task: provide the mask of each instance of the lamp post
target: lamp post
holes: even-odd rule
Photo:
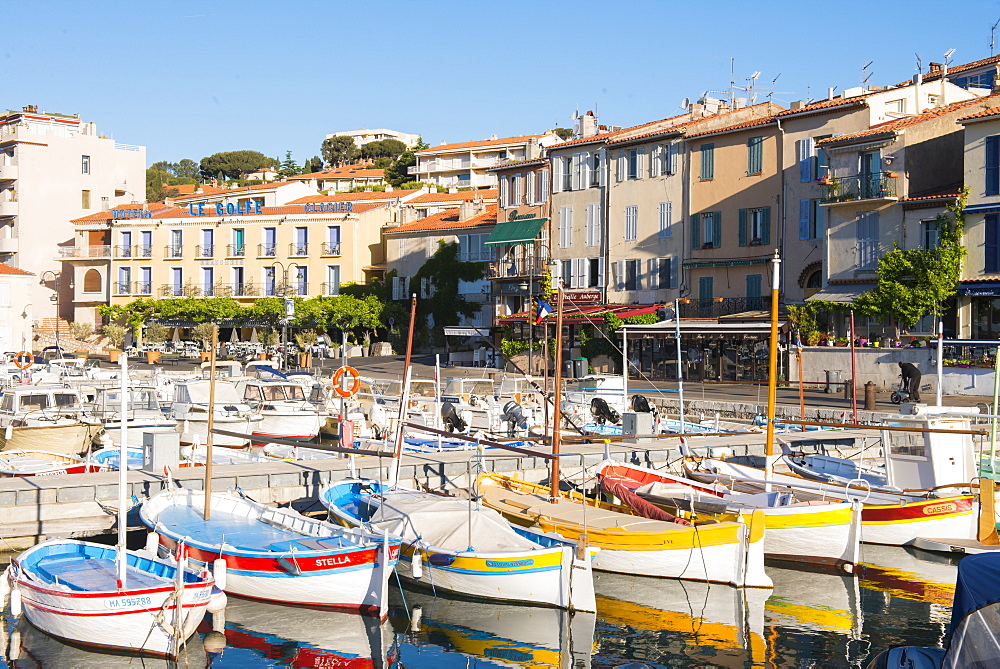
[[[287,354],[287,330],[289,319],[294,317],[294,303],[290,306],[287,298],[289,293],[287,284],[288,270],[291,268],[279,261],[272,262],[272,269],[276,266],[280,266],[282,273],[282,281],[280,287],[275,290],[276,296],[286,298],[285,303],[285,317],[281,319],[282,330],[281,347],[281,359],[283,366],[287,366],[286,356]],[[301,270],[296,275],[297,280],[301,280],[302,275]]]
[[[55,294],[49,298],[56,303],[56,327],[55,331],[56,345],[58,355],[62,358],[62,352],[60,342],[61,299],[61,286],[62,272],[57,272],[50,270],[46,270],[40,274],[39,284],[43,286],[50,280],[54,283]],[[75,285],[71,278],[69,285],[70,290],[75,289]],[[51,279],[47,278],[51,274]]]

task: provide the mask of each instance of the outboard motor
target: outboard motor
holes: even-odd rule
[[[646,397],[640,394],[636,394],[631,397],[630,404],[632,410],[639,413],[656,413],[649,403]]]
[[[389,421],[382,401],[378,400],[369,410],[369,414],[368,418],[372,428],[373,435],[375,439],[381,439],[386,436],[389,428]]]
[[[445,401],[441,407],[441,417],[449,432],[464,432],[467,427],[467,423],[459,414],[455,402]]]
[[[530,426],[530,422],[523,412],[523,407],[515,401],[511,400],[504,405],[501,419],[508,423],[508,435],[512,437],[515,436],[515,428],[520,427],[521,429],[528,430]]]
[[[606,421],[616,425],[620,423],[620,414],[608,405],[604,398],[596,397],[591,400],[591,412],[599,424],[603,425]]]

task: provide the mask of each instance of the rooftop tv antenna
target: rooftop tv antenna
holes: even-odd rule
[[[918,53],[914,53],[916,60],[916,68],[919,74],[923,75],[923,66],[921,57]]]
[[[869,70],[874,61],[869,61],[862,66],[861,77],[860,82],[864,88],[874,73]]]
[[[997,28],[1000,24],[1000,18],[991,28],[990,53],[992,58],[994,53],[995,43],[995,36]]]

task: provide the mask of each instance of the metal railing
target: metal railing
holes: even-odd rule
[[[245,244],[228,244],[227,247],[227,257],[245,257]]]
[[[106,258],[111,256],[111,247],[102,245],[101,246],[63,247],[58,247],[59,251],[59,257],[64,258]]]
[[[543,276],[548,267],[547,259],[541,256],[534,256],[492,261],[487,266],[486,279],[529,277]]]
[[[494,260],[496,254],[491,250],[481,250],[483,251],[459,252],[457,259],[461,262],[486,262]]]
[[[258,245],[258,257],[276,257],[276,243],[262,243]]]
[[[116,295],[128,295],[132,294],[131,287],[131,282],[127,281],[117,281],[113,282],[114,286],[114,290]]]
[[[152,258],[152,246],[148,245],[137,245],[135,252],[135,256],[141,258]]]
[[[771,306],[771,297],[766,295],[761,297],[706,298],[688,298],[680,301],[680,318],[714,318],[751,311],[769,310]]]
[[[262,292],[261,287],[251,282],[245,282],[241,283],[218,283],[214,285],[215,296],[252,297],[260,296]]]
[[[183,258],[183,245],[167,245],[164,252],[166,258]]]
[[[114,258],[130,258],[134,256],[135,247],[128,245],[115,245],[114,248]]]
[[[214,256],[214,244],[210,245],[196,245],[196,257],[203,258],[210,258]]]
[[[322,254],[326,256],[341,256],[341,243],[324,242],[322,245]]]
[[[135,284],[135,288],[132,294],[145,295],[152,295],[152,281],[136,281]]]
[[[308,256],[309,244],[307,243],[291,243],[289,246],[289,257],[301,257]]]
[[[847,202],[857,200],[896,198],[898,176],[897,172],[877,172],[869,174],[863,174],[839,177],[831,177],[828,182],[823,184],[824,191],[820,201],[824,203]]]
[[[321,283],[321,291],[322,295],[328,296],[339,295],[340,291],[341,284],[339,282],[335,283],[327,282]]]

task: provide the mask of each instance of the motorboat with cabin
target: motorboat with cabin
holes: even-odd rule
[[[144,432],[161,433],[176,430],[177,420],[169,416],[169,411],[159,399],[156,388],[152,386],[133,386],[128,389],[128,447],[142,447]],[[87,416],[100,422],[104,431],[97,439],[100,443],[120,445],[121,439],[121,389],[116,387],[95,388],[94,400],[85,404]]]
[[[70,454],[81,454],[90,448],[92,438],[101,430],[98,422],[86,419],[79,390],[56,385],[19,385],[5,390],[0,398],[0,451],[15,450],[39,450]]]
[[[260,423],[253,432],[253,445],[263,445],[271,437],[301,441],[309,441],[316,437],[320,431],[321,421],[320,409],[307,399],[305,386],[290,380],[276,378],[272,379],[251,378],[237,381],[235,385],[237,392],[242,395],[242,402],[261,415]]]
[[[180,381],[175,384],[175,397],[171,409],[171,417],[177,420],[181,444],[188,445],[195,443],[196,437],[199,443],[208,443],[208,425],[211,381],[207,379],[194,380]],[[234,383],[216,380],[215,385],[214,410],[214,428],[249,435],[259,430],[263,417],[242,399]],[[250,438],[226,436],[215,434],[213,445],[235,448],[242,448],[250,442]]]

